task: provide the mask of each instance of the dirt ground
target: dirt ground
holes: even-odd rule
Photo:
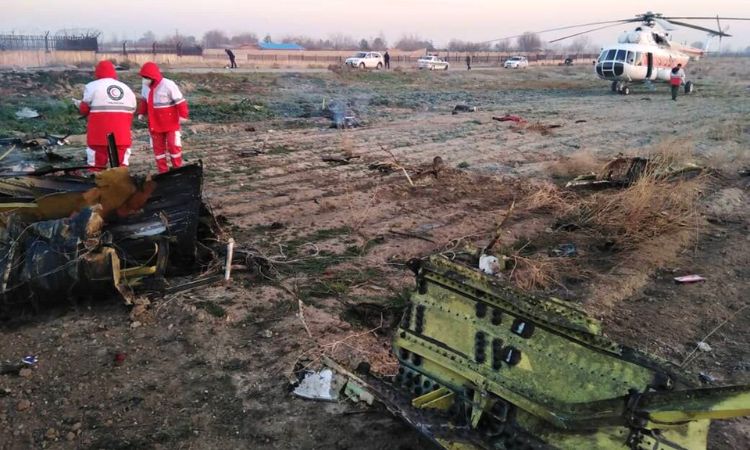
[[[716,169],[698,198],[695,220],[675,234],[654,236],[631,252],[606,252],[581,239],[576,265],[579,276],[564,272],[551,283],[533,288],[579,304],[604,323],[605,335],[679,364],[715,385],[750,383],[750,311],[745,294],[750,276],[748,179],[736,173],[750,164],[750,61],[706,60],[688,68],[698,92],[671,102],[667,86],[635,87],[629,97],[615,95],[584,66],[482,71],[224,74],[183,72],[170,74],[183,88],[193,111],[192,122],[184,127],[184,155],[189,162],[202,161],[205,169],[205,196],[242,253],[271,261],[262,271],[237,269],[230,283],[154,300],[148,312],[134,319],[116,298],[50,305],[41,312],[14,310],[0,321],[0,360],[16,360],[27,354],[38,354],[39,364],[23,377],[0,375],[0,448],[155,449],[295,448],[422,449],[431,445],[381,408],[305,401],[291,396],[288,378],[295,367],[314,366],[324,353],[352,367],[365,360],[380,374],[395,373],[396,364],[389,354],[390,333],[414,281],[404,266],[407,259],[454,250],[463,243],[485,245],[515,200],[516,206],[501,235],[500,247],[537,259],[553,246],[582,236],[558,230],[554,214],[530,207],[525,200],[546,186],[559,186],[578,172],[621,154],[647,154],[662,144],[680,148],[696,161]],[[64,99],[79,95],[86,73],[0,73],[0,134],[83,131]],[[713,424],[709,448],[743,448],[750,439],[750,419],[740,419]],[[143,125],[137,125],[132,169],[138,173],[154,170]],[[349,129],[331,128],[330,110],[358,117],[363,126]],[[25,104],[46,113],[41,122],[17,121],[11,113]],[[672,277],[697,272],[708,280],[701,284],[675,285]],[[508,113],[521,116],[530,122],[523,126],[491,120]],[[55,150],[75,162],[82,157],[80,144]],[[377,168],[378,163],[409,168],[410,180],[399,169],[387,174]],[[478,107],[476,112],[450,114],[458,103]],[[712,351],[691,353],[704,338]],[[134,72],[121,75],[134,87],[140,84]],[[124,354],[124,362],[114,363],[115,354]]]

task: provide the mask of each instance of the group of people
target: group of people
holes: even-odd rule
[[[150,138],[159,174],[169,171],[168,159],[172,168],[181,167],[182,160],[181,124],[189,119],[188,103],[175,82],[163,76],[158,66],[152,62],[146,62],[141,68],[139,73],[142,78],[141,96],[138,100],[130,87],[118,80],[114,65],[109,61],[100,61],[95,68],[95,80],[85,86],[82,100],[73,99],[81,115],[87,118],[87,164],[92,172],[99,171],[108,166],[109,155],[108,146],[108,135],[113,133],[118,153],[119,165],[128,166],[132,142],[131,129],[134,116],[140,121],[147,121]]]

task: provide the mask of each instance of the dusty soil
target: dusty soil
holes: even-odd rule
[[[672,102],[666,87],[636,87],[630,97],[615,96],[584,67],[437,73],[354,73],[172,74],[186,92],[195,113],[184,136],[186,160],[203,162],[206,172],[205,196],[245,254],[265,257],[272,262],[260,272],[237,270],[232,283],[156,300],[134,326],[127,308],[111,298],[50,305],[40,313],[14,310],[0,325],[0,361],[38,354],[40,363],[26,377],[0,376],[0,448],[428,448],[428,443],[380,408],[303,401],[290,395],[288,377],[295,367],[314,366],[323,353],[352,366],[367,360],[379,374],[393,373],[396,367],[388,349],[389,335],[413,280],[403,266],[409,258],[453,250],[462,243],[486,244],[514,200],[518,203],[501,237],[501,248],[540,252],[575,236],[553,231],[555,216],[528,208],[522,203],[544,183],[558,183],[589,165],[575,162],[580,154],[601,162],[622,152],[646,154],[656,145],[675,138],[697,160],[715,167],[718,174],[697,206],[702,214],[686,240],[662,236],[652,242],[655,264],[634,265],[622,254],[605,255],[584,247],[579,257],[585,277],[563,277],[546,291],[578,303],[603,321],[608,336],[681,364],[703,338],[712,346],[711,352],[698,352],[685,367],[708,375],[715,385],[750,383],[750,308],[742,294],[748,288],[748,181],[735,173],[748,164],[750,79],[744,63],[721,61],[718,68],[703,61],[688,73],[697,81],[698,93]],[[62,101],[80,90],[80,75],[62,75],[0,74],[2,92],[14,106]],[[713,425],[710,448],[740,448],[750,437],[750,421],[742,419]],[[359,129],[333,129],[323,107],[339,101],[364,123]],[[153,169],[143,129],[139,125],[132,168],[142,173]],[[708,281],[694,285],[674,285],[672,276],[700,272]],[[400,170],[387,174],[369,167],[380,162],[408,167],[413,187]],[[533,126],[518,126],[491,120],[507,113],[521,115]],[[59,132],[71,123],[58,106],[48,112]],[[457,102],[479,107],[475,113],[450,114]],[[5,118],[0,129],[38,129]],[[430,172],[437,155],[443,163],[436,179]],[[59,151],[78,161],[81,147]],[[329,156],[348,159],[348,165],[322,161]],[[122,77],[136,87],[138,77],[128,72]],[[30,91],[36,84],[46,89],[35,97]],[[125,354],[123,362],[115,364],[115,354]]]

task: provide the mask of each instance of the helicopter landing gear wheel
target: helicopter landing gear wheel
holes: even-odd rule
[[[685,83],[684,90],[685,94],[692,94],[694,91],[694,84],[692,81],[688,81]]]
[[[620,94],[624,95],[626,96],[630,94],[630,88],[627,86],[623,86],[620,90]]]
[[[611,90],[613,93],[619,91],[619,84],[621,84],[617,81],[613,81],[611,85]]]

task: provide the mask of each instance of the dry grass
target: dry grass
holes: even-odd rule
[[[580,150],[570,155],[556,161],[548,167],[548,172],[552,177],[559,178],[572,178],[579,175],[595,172],[597,172],[605,162],[599,158],[591,150]]]
[[[690,146],[681,141],[668,141],[656,146],[653,154],[647,156],[650,162],[644,175],[629,187],[619,190],[611,189],[592,193],[568,191],[551,184],[542,184],[521,203],[530,211],[543,212],[550,215],[559,223],[570,224],[578,229],[568,236],[579,245],[596,246],[607,242],[614,253],[607,256],[616,267],[630,269],[646,274],[655,267],[667,264],[676,257],[679,249],[684,248],[697,238],[697,231],[703,222],[699,203],[710,181],[709,175],[701,174],[688,179],[663,176],[692,161]],[[572,275],[578,277],[581,272],[606,274],[592,261],[577,259],[578,266],[565,258],[552,258],[538,254],[524,258],[515,256],[517,268],[511,279],[522,289],[548,288],[560,283],[562,277]],[[590,172],[595,160],[584,153],[579,156],[567,159],[556,170],[560,173]],[[666,239],[670,245],[663,244]],[[594,266],[584,268],[588,264]]]
[[[718,123],[707,132],[707,137],[713,140],[722,142],[729,141],[740,141],[748,128],[749,124],[747,120],[738,119],[734,120],[729,120]]]

